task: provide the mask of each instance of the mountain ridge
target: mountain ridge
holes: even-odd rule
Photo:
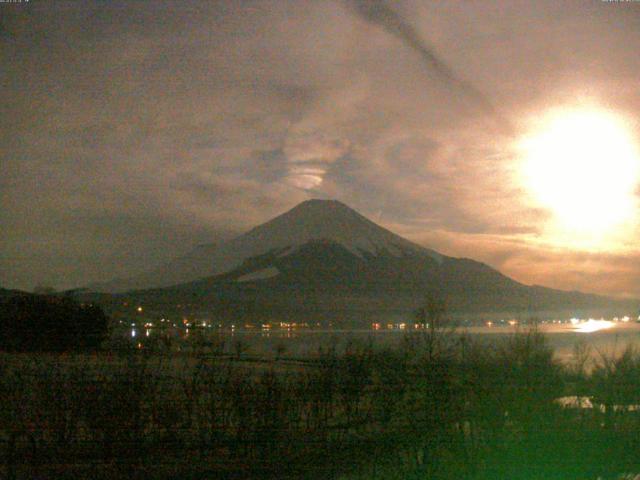
[[[623,304],[615,300],[596,295],[526,285],[507,276],[486,264],[472,259],[450,257],[411,242],[376,224],[341,202],[333,200],[309,200],[227,242],[212,248],[197,248],[195,252],[169,264],[164,269],[183,268],[179,274],[152,285],[146,284],[128,291],[124,296],[136,302],[163,305],[187,304],[220,317],[287,318],[336,316],[341,318],[389,312],[409,313],[424,301],[426,295],[437,295],[445,298],[452,312],[517,311],[565,308],[577,309]]]

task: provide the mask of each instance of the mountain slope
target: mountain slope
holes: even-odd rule
[[[125,280],[119,280],[90,286],[90,290],[102,292],[122,292],[135,289],[154,288],[178,284],[226,272],[238,267],[247,259],[277,249],[282,249],[282,253],[290,252],[309,241],[321,239],[335,241],[357,256],[384,250],[398,256],[405,252],[425,252],[437,260],[443,258],[437,252],[421,247],[375,224],[340,202],[335,201],[310,200],[300,204],[287,212],[265,223],[234,239],[219,245],[206,245],[198,247],[186,255],[150,272]]]
[[[398,257],[386,251],[357,255],[339,243],[326,240],[313,240],[287,254],[278,249],[246,260],[240,267],[220,275],[166,288],[131,292],[133,302],[162,305],[189,304],[195,309],[238,320],[243,317],[255,319],[346,318],[355,321],[391,314],[407,314],[423,303],[427,295],[435,295],[444,299],[451,312],[539,312],[544,310],[589,309],[612,305],[617,302],[599,296],[528,286],[515,281],[486,265],[472,260],[443,257],[436,261],[429,253],[417,250]]]
[[[120,285],[132,302],[161,305],[164,310],[186,304],[197,311],[207,311],[221,317],[238,318],[242,317],[291,318],[364,317],[372,318],[370,313],[409,312],[422,303],[427,295],[437,295],[446,299],[450,310],[459,312],[528,311],[593,308],[620,304],[613,300],[598,296],[525,285],[509,278],[485,264],[469,259],[448,257],[413,243],[375,224],[340,202],[312,200],[304,202],[287,212],[218,247],[205,246],[155,271]]]

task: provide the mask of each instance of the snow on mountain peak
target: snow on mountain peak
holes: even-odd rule
[[[363,251],[374,255],[383,251],[399,256],[405,251],[427,250],[438,261],[442,258],[436,253],[422,248],[377,225],[344,204],[335,200],[318,200],[314,199],[303,202],[285,213],[253,229],[243,236],[271,249],[276,248],[302,245],[312,240],[322,239],[337,242],[359,257]]]

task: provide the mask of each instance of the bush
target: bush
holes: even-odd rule
[[[101,308],[95,305],[80,304],[68,297],[64,297],[26,294],[14,296],[0,303],[0,350],[30,352],[41,351],[59,352],[73,350],[93,349],[99,346],[107,335],[108,320]]]

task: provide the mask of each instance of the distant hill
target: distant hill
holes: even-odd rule
[[[470,259],[449,257],[411,242],[377,225],[338,201],[310,200],[216,248],[201,247],[190,254],[147,274],[120,284],[121,289],[136,285],[137,289],[124,295],[133,301],[169,305],[187,303],[231,318],[243,316],[277,318],[308,316],[321,317],[333,316],[355,318],[375,312],[408,312],[422,303],[427,295],[436,295],[445,299],[452,312],[528,311],[604,308],[621,308],[633,304],[595,295],[524,285],[504,275],[487,265]]]
[[[19,295],[29,295],[29,293],[27,292],[22,291],[13,289],[5,289],[1,287],[0,288],[0,300],[13,297]]]

